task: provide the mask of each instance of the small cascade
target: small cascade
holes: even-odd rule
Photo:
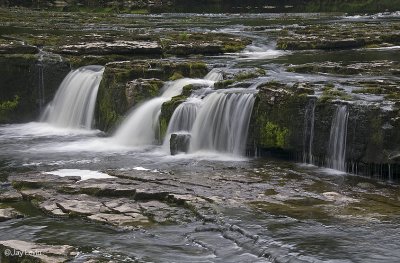
[[[222,74],[220,69],[216,68],[212,69],[204,78],[204,79],[209,80],[216,82],[223,80],[223,74]]]
[[[90,129],[92,125],[94,111],[98,90],[102,77],[104,71],[104,67],[98,66],[85,66],[71,72],[65,77],[58,90],[53,100],[46,108],[41,117],[41,121],[57,126],[67,128],[77,128]]]
[[[331,168],[342,171],[346,171],[345,158],[346,150],[347,128],[348,118],[349,114],[348,110],[347,105],[338,105],[332,122],[330,133],[329,145],[328,154],[328,167]]]
[[[303,144],[303,163],[307,163],[312,164],[314,163],[312,150],[313,148],[314,133],[315,113],[316,101],[312,98],[307,105],[306,108],[304,119]]]
[[[203,151],[215,151],[229,153],[236,155],[243,155],[245,152],[249,123],[255,99],[253,93],[235,92],[237,93],[227,92],[214,92],[206,97],[203,104],[193,125],[189,152]]]
[[[40,111],[42,111],[43,106],[45,102],[45,96],[44,91],[45,93],[44,82],[44,63],[40,60],[39,60],[37,65],[38,71],[38,103]]]
[[[163,146],[165,149],[169,149],[169,145],[171,134],[179,132],[185,132],[189,133],[191,131],[199,110],[201,107],[203,101],[200,98],[192,97],[186,101],[179,105],[175,110],[170,120],[164,140]]]
[[[161,111],[161,107],[163,103],[169,100],[173,97],[181,94],[183,87],[190,84],[196,84],[213,85],[213,81],[202,79],[192,79],[186,78],[175,81],[168,82],[164,87],[164,91],[161,96],[151,99],[133,110],[125,119],[117,130],[113,137],[119,143],[127,145],[138,146],[153,144],[157,142],[156,136],[159,129],[159,118]]]

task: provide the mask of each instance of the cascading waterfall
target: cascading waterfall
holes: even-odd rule
[[[314,163],[312,150],[313,148],[314,132],[315,114],[315,110],[316,104],[314,99],[311,99],[307,105],[305,113],[304,125],[304,129],[303,134],[304,134],[303,141],[303,163],[307,163],[312,164]]]
[[[329,145],[328,154],[328,167],[331,168],[342,171],[346,171],[345,158],[346,149],[347,131],[347,126],[349,113],[346,105],[338,105],[332,122],[330,133]]]
[[[160,97],[153,98],[133,110],[125,119],[121,125],[117,130],[113,137],[118,143],[128,145],[137,146],[148,145],[156,143],[156,135],[159,125],[159,118],[161,111],[161,107],[163,103],[180,94],[184,86],[191,84],[213,85],[214,81],[203,79],[192,79],[186,78],[175,81],[168,82],[164,87],[164,91]]]
[[[56,126],[67,128],[77,128],[90,129],[92,125],[94,111],[98,90],[102,77],[105,68],[101,66],[85,66],[71,72],[65,77],[58,90],[53,100],[46,108],[41,117],[41,121],[49,123]]]
[[[204,78],[204,79],[213,81],[215,82],[223,80],[223,74],[222,74],[220,69],[216,68],[212,69]]]
[[[242,92],[214,92],[206,97],[203,104],[193,125],[189,152],[203,151],[215,151],[229,153],[236,155],[243,155],[245,152],[249,123],[255,99],[253,94]]]

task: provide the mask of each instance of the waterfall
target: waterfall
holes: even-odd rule
[[[255,99],[252,93],[236,92],[237,93],[227,92],[214,92],[206,97],[202,106],[193,125],[191,141],[189,151],[194,152],[203,150],[210,151],[215,151],[229,153],[236,155],[241,155],[245,153],[249,123]]]
[[[113,137],[118,143],[135,146],[148,145],[156,143],[156,139],[159,126],[159,118],[161,111],[161,107],[163,103],[169,100],[173,97],[181,94],[183,87],[190,84],[198,84],[213,85],[213,81],[202,79],[193,79],[186,78],[175,81],[167,82],[163,89],[164,91],[161,96],[151,99],[133,110],[125,119],[117,130]]]
[[[315,111],[316,104],[314,99],[311,99],[307,105],[304,118],[303,145],[303,163],[307,163],[312,164],[314,163],[312,151],[313,146],[314,134]]]
[[[349,117],[348,109],[346,105],[338,105],[335,113],[332,122],[330,133],[329,145],[328,152],[328,166],[331,168],[342,171],[346,171],[345,159],[346,147],[347,131],[348,115]]]
[[[104,67],[98,66],[86,66],[70,72],[63,80],[52,102],[49,103],[41,117],[41,121],[47,122],[53,125],[68,128],[79,128],[90,129],[92,125],[94,111],[98,89],[102,78]]]
[[[191,132],[193,124],[197,116],[197,114],[203,102],[200,98],[192,97],[186,101],[179,105],[175,110],[170,120],[164,140],[163,146],[166,150],[170,150],[169,149],[170,138],[172,133],[181,132]]]

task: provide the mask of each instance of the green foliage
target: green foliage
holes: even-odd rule
[[[284,127],[280,127],[280,126],[272,122],[268,122],[262,128],[261,137],[261,141],[262,145],[266,147],[277,148],[284,148],[287,144],[288,137],[289,133],[288,129]]]

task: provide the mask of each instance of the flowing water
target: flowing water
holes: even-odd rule
[[[81,252],[72,262],[82,262],[94,255],[106,262],[246,262],[381,263],[398,262],[400,257],[400,210],[399,185],[344,173],[336,170],[347,171],[344,161],[346,149],[346,125],[349,114],[346,105],[338,105],[331,126],[329,141],[329,169],[265,158],[244,158],[247,130],[257,85],[270,80],[292,84],[298,81],[321,84],[333,82],[350,85],[348,77],[325,74],[303,74],[286,71],[285,64],[299,64],[311,61],[354,61],[367,62],[378,58],[400,61],[399,50],[304,51],[298,52],[275,51],[272,31],[284,30],[288,26],[301,27],[303,23],[333,23],[354,18],[331,16],[320,14],[298,14],[295,19],[285,14],[270,15],[210,14],[203,15],[183,14],[162,14],[146,16],[119,16],[129,21],[124,26],[148,27],[149,33],[153,30],[190,30],[203,32],[216,31],[249,36],[255,41],[244,52],[203,58],[209,63],[217,66],[204,80],[185,79],[167,83],[161,95],[133,109],[112,137],[105,137],[102,132],[90,129],[92,122],[91,103],[102,72],[101,68],[86,67],[69,73],[43,117],[44,122],[0,126],[0,192],[11,187],[5,178],[12,173],[55,172],[60,176],[77,175],[83,180],[94,176],[102,177],[109,172],[144,173],[143,181],[160,178],[156,186],[170,180],[191,193],[204,195],[211,201],[215,213],[212,217],[172,224],[155,225],[126,231],[76,218],[51,218],[27,202],[11,204],[27,215],[22,219],[0,222],[0,240],[19,239],[51,244],[72,245]],[[218,68],[222,64],[237,67],[260,67],[266,70],[266,76],[245,84],[250,87],[216,91],[208,88],[198,90],[175,111],[168,128],[168,133],[182,131],[191,132],[190,154],[171,156],[157,143],[158,119],[162,104],[182,92],[183,85],[192,84],[210,86],[222,77]],[[305,109],[304,138],[304,150],[305,162],[312,163],[314,113],[315,104]],[[380,76],[351,76],[352,80],[382,80],[390,77]],[[91,25],[103,29],[108,25]]]
[[[347,137],[347,125],[349,114],[348,110],[347,105],[338,105],[332,121],[329,140],[328,159],[328,167],[341,171],[346,171],[346,161],[345,157],[346,153]]]
[[[77,129],[81,128],[86,129],[91,129],[93,122],[93,118],[97,95],[104,68],[100,66],[86,66],[70,72],[61,84],[53,100],[46,108],[41,117],[41,121],[46,122],[55,126],[67,128],[73,128]]]
[[[314,133],[315,117],[315,113],[316,101],[313,99],[311,99],[308,104],[305,111],[303,138],[303,163],[315,164],[314,163],[313,156],[312,152],[313,148]]]
[[[113,136],[118,143],[125,145],[132,145],[137,146],[154,144],[157,140],[157,133],[159,129],[159,116],[161,112],[161,108],[163,103],[170,100],[173,97],[181,94],[183,87],[190,84],[198,84],[213,85],[214,81],[203,79],[189,79],[185,78],[167,83],[163,88],[163,92],[160,97],[157,97],[146,102],[134,109],[124,120]]]
[[[254,103],[254,96],[250,93],[215,92],[207,96],[204,100],[204,104],[201,108],[193,125],[191,142],[189,152],[203,151],[213,151],[238,155],[244,155],[247,141],[248,128]]]

